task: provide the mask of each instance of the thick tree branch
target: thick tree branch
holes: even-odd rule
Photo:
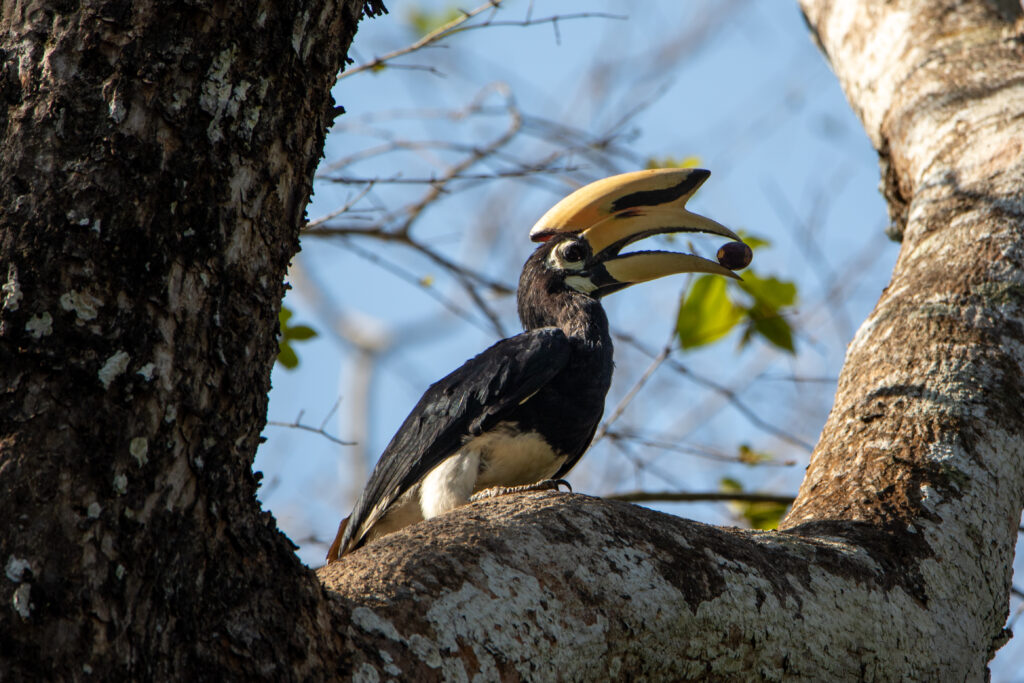
[[[982,678],[991,655],[1004,642],[1011,562],[1024,489],[1024,419],[1019,410],[1024,362],[1024,233],[1020,178],[1024,176],[1024,65],[1017,28],[986,2],[807,2],[803,6],[866,129],[888,165],[889,195],[906,204],[905,240],[892,283],[851,345],[832,414],[814,454],[802,490],[780,533],[717,529],[631,507],[572,495],[544,494],[477,504],[369,546],[319,572],[333,592],[358,647],[356,667],[405,675],[546,676],[558,671],[589,679],[628,670],[632,675],[685,679],[725,677],[952,680]]]

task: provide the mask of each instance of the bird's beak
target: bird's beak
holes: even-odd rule
[[[578,189],[550,209],[531,230],[531,240],[544,241],[563,233],[579,234],[590,245],[594,266],[602,266],[591,276],[597,295],[615,291],[631,284],[647,281],[677,273],[702,272],[740,279],[733,271],[716,262],[695,255],[663,251],[636,252],[620,255],[621,250],[633,242],[656,234],[686,232],[700,232],[720,235],[739,242],[741,237],[717,222],[686,210],[685,204],[711,173],[702,169],[653,169],[618,175],[600,180]]]

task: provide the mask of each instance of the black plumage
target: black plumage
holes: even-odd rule
[[[561,478],[576,464],[589,445],[603,413],[605,399],[612,377],[612,347],[607,318],[598,300],[566,286],[563,273],[551,270],[547,264],[549,253],[567,238],[558,238],[540,246],[527,261],[520,280],[518,310],[525,332],[498,342],[434,384],[422,396],[382,454],[345,527],[343,535],[332,550],[331,558],[358,547],[374,522],[375,509],[382,512],[420,482],[426,474],[473,439],[498,428],[510,434],[539,434],[561,461],[555,469],[524,481],[502,481],[501,485],[510,486],[534,483],[537,479]],[[485,469],[490,458],[501,454],[488,454],[480,468]]]

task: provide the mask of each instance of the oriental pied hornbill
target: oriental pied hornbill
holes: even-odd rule
[[[733,269],[747,266],[751,252],[735,233],[716,222],[685,210],[685,203],[710,174],[701,169],[654,169],[609,177],[580,188],[551,208],[530,231],[531,238],[542,243],[526,261],[518,287],[518,311],[525,333],[497,342],[428,389],[382,454],[350,517],[343,521],[327,556],[331,562],[369,541],[467,503],[475,494],[492,495],[553,486],[572,469],[589,445],[601,417],[613,370],[612,343],[601,297],[631,285],[676,273],[703,272],[738,278],[729,268],[698,256],[664,251],[620,252],[632,242],[658,233],[709,232],[738,241],[719,251],[719,261]]]

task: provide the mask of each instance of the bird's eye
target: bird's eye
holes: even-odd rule
[[[561,255],[563,259],[569,262],[579,262],[583,260],[585,256],[583,246],[576,242],[568,242],[561,250]]]

